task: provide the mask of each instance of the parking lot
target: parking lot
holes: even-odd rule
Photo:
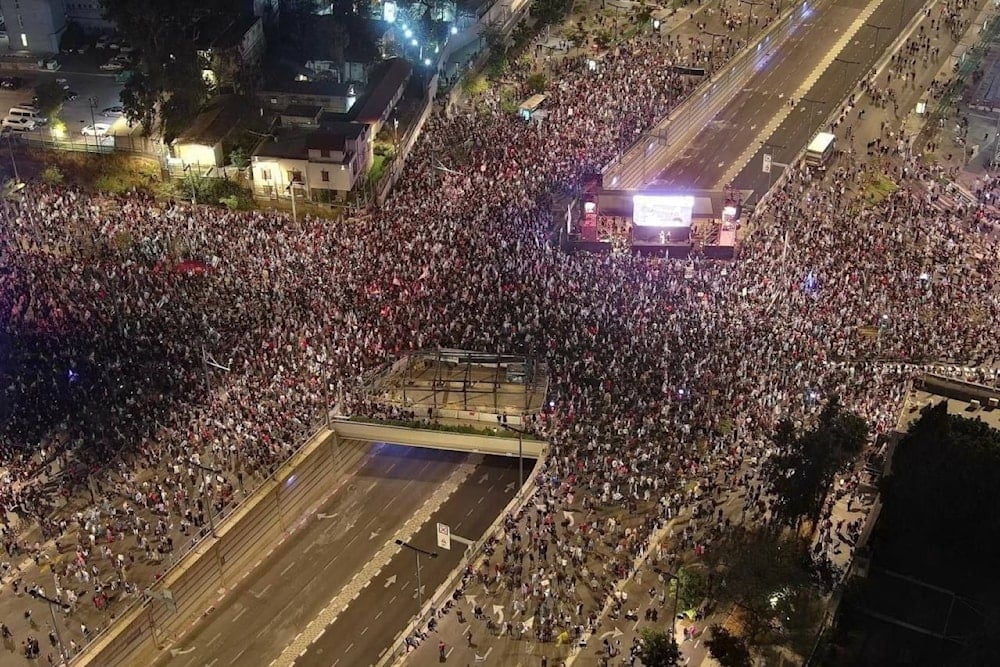
[[[22,134],[47,139],[53,139],[80,144],[92,144],[99,139],[92,136],[85,136],[81,133],[83,128],[98,123],[107,123],[111,125],[108,134],[127,134],[131,131],[124,119],[106,118],[101,115],[101,109],[121,104],[120,97],[122,86],[115,81],[115,73],[102,72],[94,64],[76,63],[73,71],[66,68],[54,71],[18,69],[7,69],[4,62],[0,60],[0,76],[15,76],[24,80],[23,86],[17,90],[0,89],[0,114],[6,115],[8,109],[16,105],[30,103],[36,86],[59,79],[65,79],[69,89],[77,94],[76,99],[64,103],[63,108],[58,117],[65,126],[65,136],[54,135],[52,123]],[[109,143],[114,141],[109,138],[104,141]],[[91,98],[95,108],[91,109]]]

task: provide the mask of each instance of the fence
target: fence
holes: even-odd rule
[[[218,596],[220,589],[229,590],[267,550],[263,546],[276,544],[291,532],[291,528],[332,491],[329,481],[339,464],[339,440],[335,433],[324,427],[314,432],[298,450],[254,491],[217,524],[215,537],[204,537],[184,546],[181,560],[170,568],[161,579],[145,591],[145,599],[138,600],[125,610],[117,622],[96,638],[73,661],[74,665],[98,665],[112,667],[148,664],[157,658],[164,644],[180,636],[209,609]]]

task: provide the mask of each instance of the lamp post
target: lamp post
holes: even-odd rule
[[[293,222],[297,223],[296,188],[301,187],[302,183],[297,180],[292,180],[286,188],[286,192],[289,192],[291,196],[293,218]]]
[[[880,31],[884,30],[888,30],[891,28],[888,26],[881,26],[866,22],[864,25],[875,30],[876,34],[875,48],[877,51],[879,44]]]
[[[31,589],[30,594],[32,598],[47,601],[51,617],[53,630],[55,634],[61,659],[65,661],[70,657],[66,654],[54,613],[54,606],[59,606],[60,609],[65,612],[69,611],[70,606],[62,601],[49,597],[35,590]]]
[[[739,0],[741,4],[746,4],[750,7],[747,24],[747,33],[746,40],[748,46],[749,44],[750,30],[752,22],[753,14],[754,7],[765,3],[753,0]]]
[[[190,180],[191,188],[192,205],[197,205],[196,192],[194,174],[191,167],[193,165],[187,164],[183,166],[183,171],[187,172]]]
[[[423,605],[421,579],[420,558],[421,554],[431,558],[438,558],[438,553],[422,549],[414,546],[400,539],[396,539],[395,543],[400,546],[409,549],[415,553],[416,559],[416,574],[418,609],[418,615]]]
[[[857,61],[853,60],[842,58],[838,56],[834,58],[834,62],[837,62],[843,65],[842,72],[842,83],[846,80],[847,66],[850,65],[860,65],[861,63]]]
[[[205,473],[219,474],[223,471],[221,469],[217,469],[202,465],[189,459],[188,463],[203,472],[203,477],[202,478],[206,485],[205,491],[207,491],[207,487],[211,480]],[[208,499],[206,503],[211,535],[217,537],[215,529],[213,513],[212,512],[211,499]]]
[[[98,98],[95,96],[89,96],[88,101],[92,122],[91,128],[93,128],[95,141],[95,150],[100,146],[100,138],[97,131],[95,113],[98,103]]]
[[[19,184],[20,180],[16,163],[13,152],[12,145],[12,131],[8,129],[3,133],[6,135],[9,151],[11,161],[15,180],[15,184]]]
[[[506,415],[496,415],[498,425],[507,430],[517,433],[518,437],[518,452],[519,474],[519,496],[524,485],[523,454],[523,442],[524,428],[510,425],[506,422]],[[521,418],[523,424],[524,415],[522,413]]]

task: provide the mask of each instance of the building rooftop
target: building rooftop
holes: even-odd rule
[[[362,100],[353,107],[358,110],[352,115],[355,121],[366,123],[372,123],[382,118],[386,109],[392,101],[398,91],[408,80],[412,72],[412,67],[409,62],[401,58],[392,58],[381,63],[377,71],[369,77],[371,81],[376,81]]]
[[[359,123],[339,123],[319,129],[305,129],[297,128],[278,132],[275,139],[265,138],[253,152],[253,156],[292,159],[306,159],[309,149],[344,151],[347,141],[358,137],[366,131],[366,126]]]
[[[240,97],[233,95],[221,95],[212,101],[209,106],[202,110],[182,132],[181,130],[174,143],[186,143],[207,145],[211,146],[223,140],[239,123],[246,108]]]
[[[287,106],[281,113],[282,116],[292,116],[306,118],[315,118],[319,116],[322,109],[323,108],[317,105],[293,104]]]
[[[356,88],[355,84],[349,83],[340,83],[328,80],[303,81],[287,80],[272,80],[265,85],[260,94],[266,96],[269,92],[334,97],[350,97]]]

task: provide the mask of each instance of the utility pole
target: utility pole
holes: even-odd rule
[[[192,201],[192,205],[197,205],[196,190],[195,184],[194,173],[191,168],[192,165],[188,164],[183,167],[183,171],[187,172],[190,180],[191,188]]]
[[[189,459],[188,463],[203,472],[203,483],[205,483],[205,488],[202,495],[204,496],[212,479],[205,474],[208,473],[219,474],[223,470],[204,466]],[[211,499],[206,500],[208,518],[212,537],[217,537],[215,529],[214,518],[212,511]]]
[[[876,34],[875,48],[878,49],[879,44],[880,32],[883,30],[888,30],[892,29],[888,26],[881,26],[866,22],[864,25],[875,30]]]
[[[759,1],[753,0],[739,0],[740,3],[749,5],[750,9],[747,24],[747,29],[746,44],[749,45],[750,31],[753,17],[753,13],[754,7],[765,3]]]
[[[430,558],[438,558],[438,553],[422,549],[414,546],[400,539],[396,539],[395,543],[400,546],[409,549],[415,553],[416,559],[416,573],[418,609],[418,615],[422,609],[423,603],[423,598],[421,580],[420,556],[424,555]]]
[[[64,612],[68,612],[71,607],[67,604],[54,598],[50,598],[34,589],[29,591],[32,598],[47,601],[51,617],[53,630],[56,636],[60,656],[64,662],[70,657],[66,654],[54,613],[54,607],[57,606]]]

